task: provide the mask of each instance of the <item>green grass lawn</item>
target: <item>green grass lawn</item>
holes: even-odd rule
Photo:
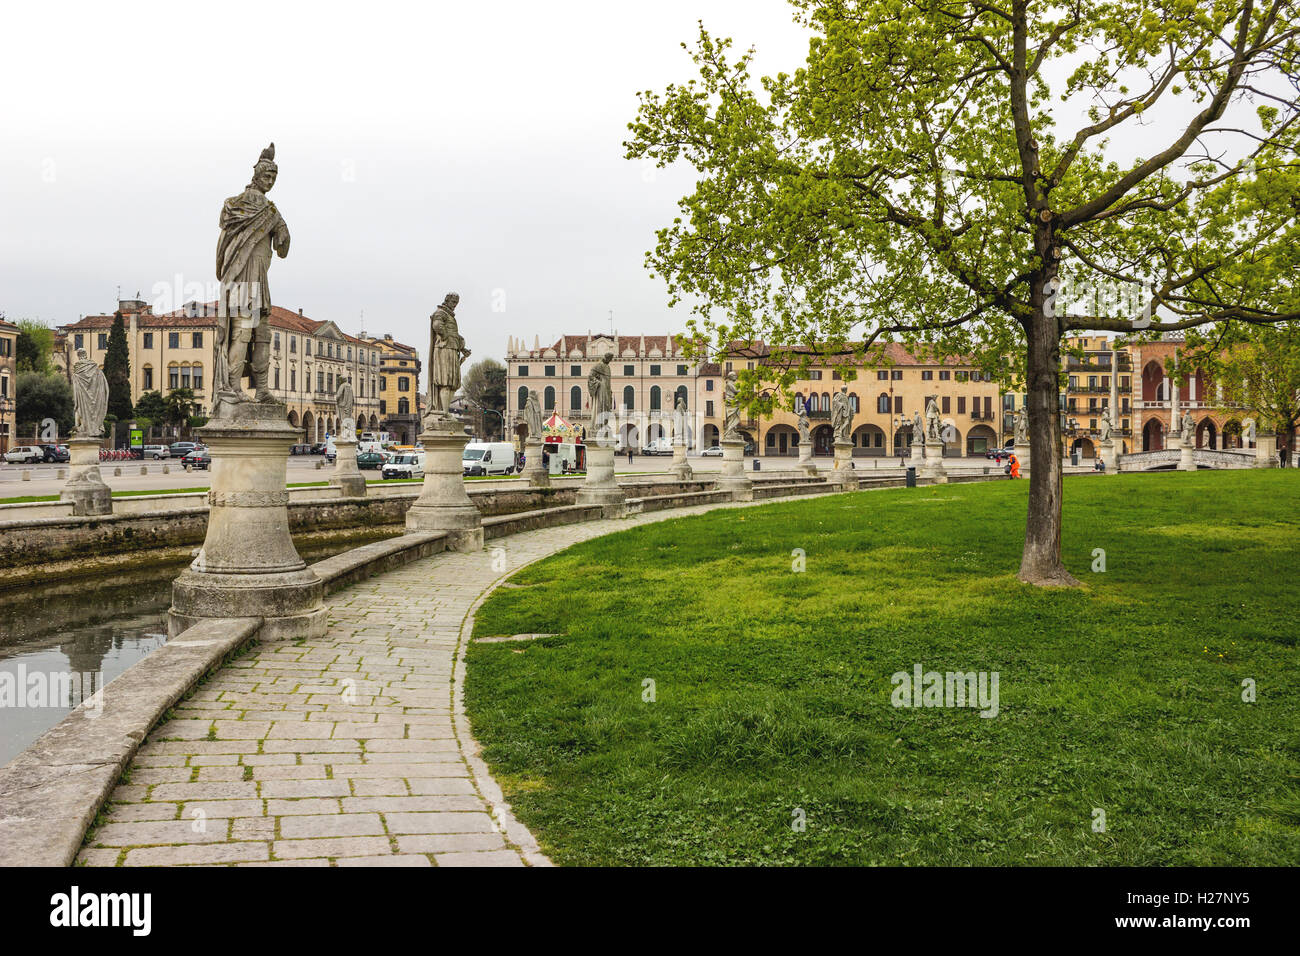
[[[674,519],[596,539],[522,570],[477,612],[475,636],[551,631],[560,635],[525,643],[475,643],[469,648],[466,701],[474,732],[507,798],[555,861],[566,864],[874,864],[1295,865],[1300,862],[1300,679],[1296,585],[1300,559],[1300,475],[1293,471],[1206,472],[1066,478],[1064,550],[1082,589],[1041,591],[1017,582],[1028,481],[868,491]],[[894,708],[891,674],[924,669],[999,672],[1000,713],[989,720],[973,709]],[[806,551],[806,572],[792,572],[793,549]],[[1257,682],[1257,703],[1241,699],[1247,677]],[[1094,549],[1105,549],[1105,572],[1093,573]],[[1106,832],[1093,832],[1096,809],[1105,811]],[[646,679],[654,680],[655,702],[643,701]]]

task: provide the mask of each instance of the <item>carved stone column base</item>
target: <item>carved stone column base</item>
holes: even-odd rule
[[[693,476],[693,470],[687,460],[687,449],[684,443],[674,444],[673,451],[673,458],[669,470],[677,481],[690,481]]]
[[[621,515],[625,507],[626,495],[615,480],[615,453],[612,445],[593,444],[586,447],[587,471],[586,477],[577,494],[575,503],[579,505],[601,505],[606,518]]]
[[[1273,434],[1256,433],[1256,453],[1255,468],[1271,468],[1280,466],[1277,445],[1277,436]]]
[[[734,501],[753,501],[753,483],[744,470],[744,439],[724,439],[721,443],[723,450],[722,472],[716,483],[717,489],[729,491]]]
[[[112,513],[111,489],[104,483],[99,466],[100,439],[75,437],[69,440],[70,460],[69,479],[60,494],[60,501],[71,501],[73,516],[107,515]]]
[[[204,619],[258,617],[264,619],[260,640],[291,639],[324,635],[326,624],[321,582],[298,555],[289,532],[287,512],[286,467],[289,450],[302,434],[287,423],[284,404],[243,402],[233,407],[229,416],[196,430],[213,455],[207,531],[204,544],[193,564],[175,580],[167,630],[173,636]]]
[[[802,443],[799,447],[799,451],[798,468],[804,471],[808,476],[816,476],[818,472],[817,466],[813,460],[811,443]]]
[[[357,462],[357,440],[335,439],[336,457],[334,470],[329,480],[329,486],[338,489],[341,497],[357,497],[366,495],[367,486],[365,478],[360,472]]]
[[[477,550],[482,548],[484,540],[480,513],[468,497],[463,476],[462,455],[468,439],[462,424],[454,420],[437,420],[430,416],[425,419],[425,429],[419,437],[425,454],[424,481],[421,493],[406,514],[406,528],[415,531],[442,531],[448,533],[447,550]]]
[[[525,464],[522,476],[527,479],[530,486],[535,487],[549,487],[551,483],[549,472],[543,464],[543,447],[540,439],[530,439],[525,439]]]
[[[946,483],[948,479],[943,462],[943,456],[944,444],[939,441],[927,440],[925,446],[925,456],[920,471],[920,476],[936,483]]]
[[[1019,463],[1022,476],[1028,475],[1030,467],[1030,445],[1027,443],[1016,443],[1013,447],[1013,451]]]
[[[1194,444],[1183,443],[1179,438],[1179,459],[1177,470],[1182,471],[1195,471],[1197,470],[1194,458]]]
[[[1118,460],[1118,456],[1115,444],[1113,440],[1100,442],[1100,455],[1105,468],[1105,473],[1109,474],[1118,473],[1119,469]]]
[[[856,489],[858,485],[858,479],[853,467],[852,450],[852,442],[836,441],[834,445],[834,457],[832,477],[832,481],[848,488]]]

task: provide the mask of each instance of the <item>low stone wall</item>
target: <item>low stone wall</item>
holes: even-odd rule
[[[628,514],[651,512],[689,506],[726,502],[732,500],[732,492],[724,490],[709,490],[672,494],[664,494],[645,497],[628,499],[626,505]]]
[[[324,593],[328,595],[358,582],[444,550],[447,537],[446,532],[412,532],[365,545],[313,564],[312,569],[324,583]]]

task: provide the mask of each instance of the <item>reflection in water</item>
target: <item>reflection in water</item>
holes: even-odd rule
[[[166,642],[166,611],[170,603],[171,583],[189,561],[129,573],[117,572],[101,580],[83,578],[0,594],[0,766],[8,762],[85,700],[87,719],[97,718],[103,697],[95,697],[116,676]],[[367,529],[345,539],[299,546],[300,556],[311,563],[392,533],[389,529]]]

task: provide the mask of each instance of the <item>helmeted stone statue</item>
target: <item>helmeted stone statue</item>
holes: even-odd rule
[[[267,278],[273,252],[283,258],[288,254],[290,238],[286,223],[266,194],[274,186],[278,174],[273,143],[264,150],[254,168],[252,180],[240,195],[225,200],[220,217],[220,234],[216,256],[216,270],[220,285],[216,338],[213,418],[227,417],[236,405],[244,402],[243,379],[249,373],[258,403],[275,401],[268,385],[271,335],[269,322],[272,306]]]
[[[606,353],[590,370],[588,380],[588,389],[591,402],[593,422],[598,428],[604,426],[613,410],[612,373],[610,363],[614,357],[613,353]]]
[[[74,435],[81,438],[100,437],[103,433],[108,402],[108,385],[105,375],[98,365],[89,359],[85,348],[76,350],[77,359],[72,370],[75,416]]]
[[[1028,444],[1027,430],[1028,420],[1027,407],[1022,407],[1019,412],[1014,413],[1014,443],[1018,445],[1023,445]]]
[[[851,438],[853,413],[851,402],[845,385],[832,397],[832,425],[835,442],[850,442]]]
[[[724,388],[724,441],[742,440],[739,432],[740,420],[740,411],[737,401],[738,389],[736,371],[726,373]]]
[[[541,441],[543,428],[542,421],[542,414],[540,404],[536,390],[529,390],[527,396],[523,413],[524,420],[528,430],[527,440]]]
[[[349,441],[355,439],[355,405],[354,392],[349,377],[344,376],[339,379],[335,397],[339,424],[339,437]]]
[[[797,411],[798,415],[798,429],[800,445],[807,445],[810,441],[810,421],[808,416],[806,403],[800,395],[797,399],[798,405]]]
[[[471,353],[459,332],[454,310],[459,302],[459,295],[453,292],[447,294],[443,302],[430,317],[429,408],[430,418],[451,419],[451,406],[454,395],[461,385],[461,365]]]
[[[926,420],[926,442],[937,443],[942,442],[940,413],[935,397],[930,397],[927,402],[925,414]]]

